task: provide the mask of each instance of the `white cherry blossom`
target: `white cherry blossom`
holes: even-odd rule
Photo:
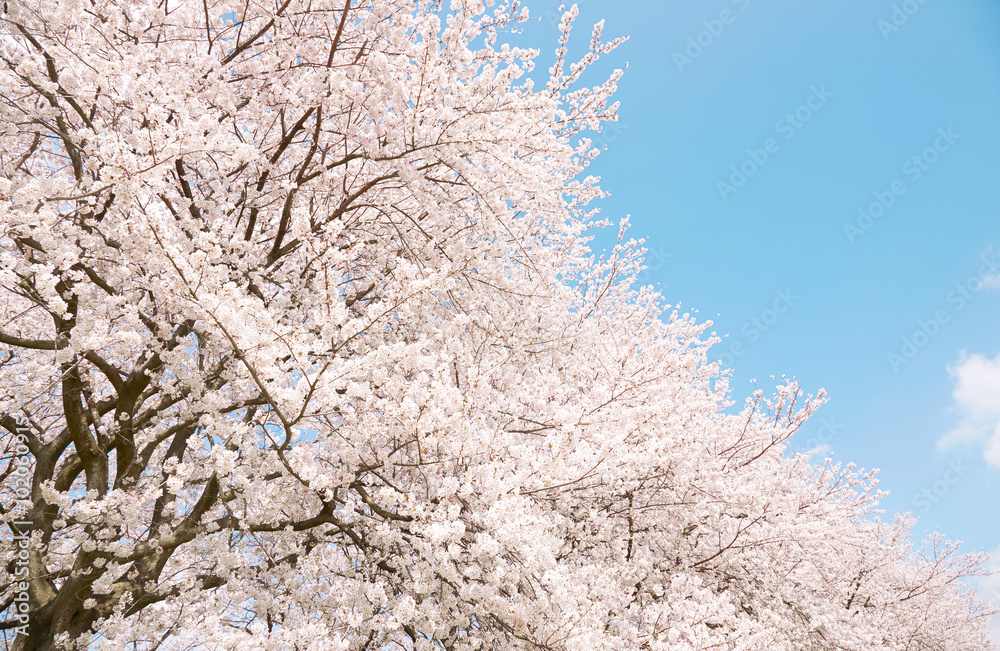
[[[734,414],[725,370],[708,360],[708,326],[634,281],[642,269],[642,246],[622,233],[612,253],[598,258],[588,249],[602,192],[586,168],[597,153],[588,137],[617,116],[613,96],[621,70],[593,88],[582,83],[584,69],[616,47],[596,25],[581,60],[570,59],[575,6],[564,11],[553,65],[541,84],[529,79],[538,52],[503,42],[529,15],[519,2],[402,0],[5,0],[0,18],[0,383],[4,460],[0,504],[10,532],[31,521],[23,574],[13,534],[0,551],[2,634],[13,649],[551,649],[588,651],[602,649],[985,649],[985,610],[959,580],[979,572],[982,559],[939,537],[914,546],[906,518],[881,521],[874,473],[783,456],[786,442],[825,399],[787,383],[756,393]],[[26,459],[32,478],[19,511],[16,460]],[[17,617],[21,578],[29,585],[26,623]]]

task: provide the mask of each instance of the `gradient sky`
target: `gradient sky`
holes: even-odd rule
[[[570,52],[582,52],[594,22],[606,18],[605,37],[628,35],[631,39],[598,66],[603,73],[629,63],[619,91],[621,123],[603,134],[607,150],[593,166],[611,196],[601,204],[604,217],[631,215],[633,237],[646,237],[651,267],[644,279],[660,286],[668,301],[693,310],[725,339],[714,352],[733,368],[732,395],[739,401],[773,376],[796,377],[807,391],[827,388],[831,400],[792,442],[792,450],[809,450],[866,468],[881,468],[881,489],[892,491],[882,504],[888,512],[910,511],[920,518],[915,533],[938,529],[975,551],[1000,549],[1000,467],[986,462],[982,440],[1000,420],[1000,360],[1000,283],[980,288],[983,268],[1000,267],[1000,4],[993,0],[847,0],[837,3],[747,0],[583,0]],[[559,14],[556,0],[528,3],[535,20],[523,37],[543,51],[539,71],[550,65]],[[957,428],[966,433],[966,443],[944,447],[938,441]],[[733,167],[750,172],[742,182]]]

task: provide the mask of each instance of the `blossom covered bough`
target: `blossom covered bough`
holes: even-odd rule
[[[0,632],[14,649],[893,649],[984,649],[986,610],[959,580],[979,572],[983,560],[938,537],[911,547],[906,517],[882,523],[872,474],[783,456],[786,441],[822,402],[789,383],[731,413],[726,371],[708,361],[706,327],[631,281],[642,268],[641,245],[622,235],[612,253],[596,259],[588,248],[601,191],[586,169],[597,152],[588,137],[617,116],[612,97],[620,71],[593,88],[580,82],[584,69],[616,46],[596,27],[582,60],[568,58],[573,8],[564,13],[555,63],[537,86],[528,78],[538,52],[502,44],[528,13],[516,4],[399,0],[4,0],[0,22],[0,392],[3,434]],[[18,473],[30,472],[30,490],[17,486]],[[23,549],[10,532],[31,530]]]

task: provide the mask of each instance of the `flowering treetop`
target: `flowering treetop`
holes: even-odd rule
[[[642,267],[642,246],[622,235],[609,255],[596,259],[587,247],[601,190],[586,169],[597,152],[586,135],[616,118],[616,72],[597,87],[580,83],[586,67],[617,46],[595,25],[586,55],[573,61],[567,45],[576,7],[563,14],[556,58],[542,87],[527,77],[539,52],[503,44],[504,36],[529,14],[515,2],[363,0],[5,0],[0,18],[0,400],[6,454],[0,505],[14,542],[1,550],[2,629],[15,649],[85,648],[128,649],[985,649],[984,611],[958,581],[983,561],[938,538],[912,549],[904,517],[885,524],[872,515],[879,496],[871,473],[782,457],[785,442],[825,398],[806,396],[792,383],[752,395],[738,414],[729,413],[727,374],[708,360],[705,327],[632,282]]]

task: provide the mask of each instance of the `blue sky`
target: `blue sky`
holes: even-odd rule
[[[916,531],[939,529],[973,549],[991,551],[1000,547],[1000,467],[984,460],[982,440],[1000,420],[1000,364],[989,363],[1000,354],[1000,288],[980,286],[983,271],[1000,265],[1000,5],[986,0],[847,0],[837,3],[747,0],[584,1],[571,47],[585,48],[592,23],[606,18],[605,37],[631,37],[600,69],[629,65],[619,91],[621,123],[603,136],[608,148],[593,168],[612,195],[602,203],[602,214],[615,219],[630,213],[633,236],[647,238],[651,267],[645,279],[659,285],[667,299],[714,321],[714,331],[728,336],[715,352],[733,367],[733,397],[741,398],[773,376],[795,376],[808,392],[825,386],[832,398],[792,445],[798,451],[825,444],[834,458],[881,470],[881,488],[892,491],[882,504],[890,512],[911,511],[920,518]],[[524,35],[545,53],[538,67],[549,66],[559,2],[540,0],[529,5],[537,20]],[[938,441],[957,428],[967,433],[966,442],[942,448]]]

